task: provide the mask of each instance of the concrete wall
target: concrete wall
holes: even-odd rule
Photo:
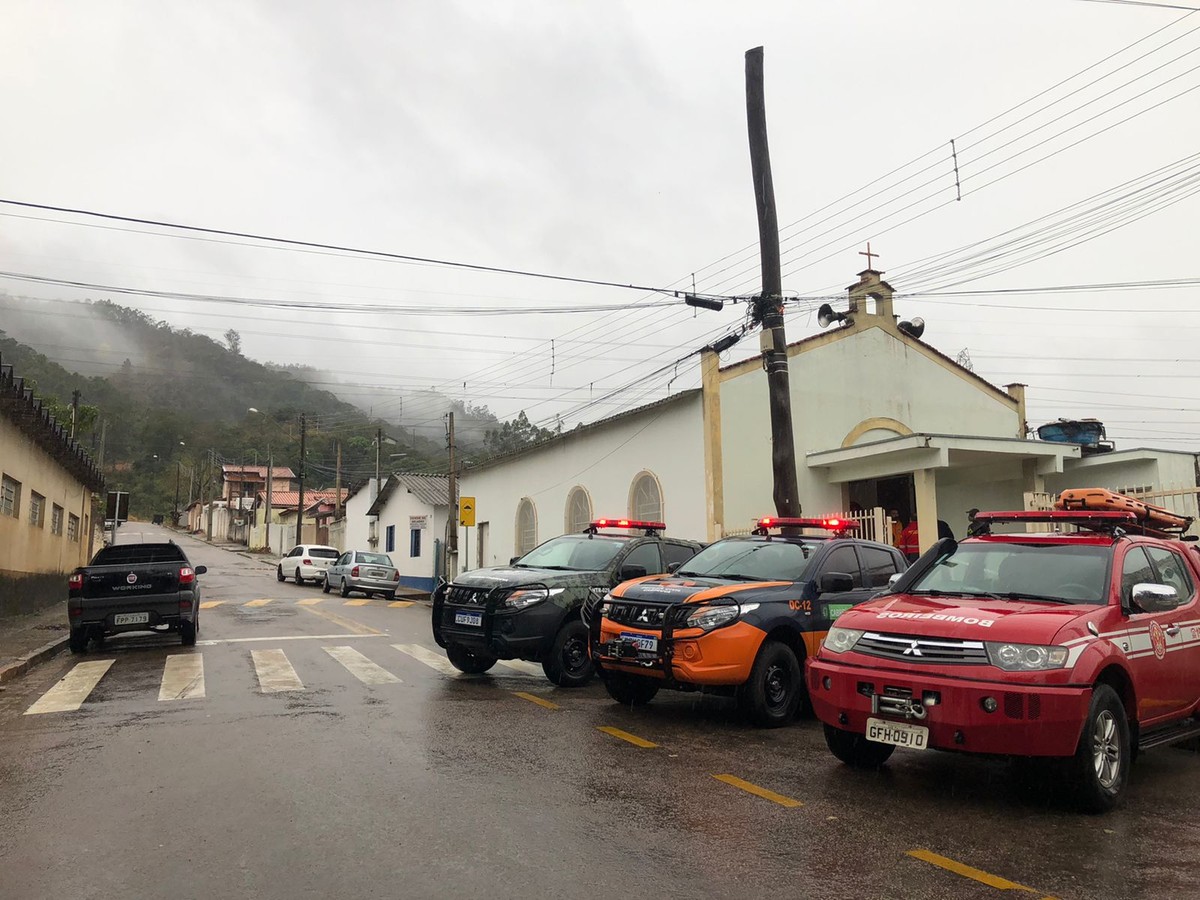
[[[629,515],[631,483],[645,469],[658,478],[663,497],[663,514],[668,534],[703,540],[706,534],[705,491],[701,399],[698,393],[582,434],[567,434],[547,446],[489,467],[464,471],[459,494],[477,498],[477,527],[471,530],[469,549],[459,566],[472,567],[479,564],[478,551],[481,530],[488,532],[482,566],[506,564],[516,549],[516,510],[521,499],[527,497],[535,504],[538,543],[565,532],[568,496],[576,484],[584,487],[591,496],[593,517]],[[463,541],[460,531],[460,558]]]
[[[17,516],[0,515],[0,570],[12,574],[59,573],[68,572],[88,561],[89,537],[91,530],[91,493],[61,466],[47,455],[4,416],[0,416],[0,472],[21,484]],[[31,496],[35,492],[45,497],[41,526],[32,525],[30,515]],[[61,535],[52,532],[52,511],[55,504],[63,509]],[[71,514],[79,518],[77,541],[68,539],[68,518]]]
[[[371,478],[367,484],[347,500],[344,508],[346,522],[343,543],[339,548],[343,550],[374,550],[368,541],[370,535],[368,511],[378,493],[375,479]]]
[[[841,447],[844,439],[860,424],[876,418],[894,419],[913,432],[1005,437],[1017,437],[1020,417],[1011,402],[988,391],[985,386],[875,327],[793,355],[789,359],[792,406],[800,497],[806,516],[842,511],[844,500],[841,486],[828,484],[821,473],[808,470],[804,461],[807,453]],[[750,367],[742,374],[725,373],[721,385],[721,420],[724,492],[724,524],[727,529],[744,528],[758,516],[773,513],[770,421],[766,377],[761,367]],[[896,436],[897,432],[875,428],[863,433],[854,444]]]

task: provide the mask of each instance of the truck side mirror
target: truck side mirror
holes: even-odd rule
[[[623,565],[618,573],[618,580],[625,581],[645,577],[648,573],[646,567],[637,565]]]
[[[1170,586],[1152,583],[1137,583],[1132,590],[1132,599],[1134,604],[1142,610],[1149,613],[1170,611],[1176,608],[1179,602],[1177,589]]]
[[[672,562],[667,565],[667,572],[672,573],[676,572],[683,564],[680,562]]]
[[[888,578],[887,587],[890,591],[901,578],[901,573],[895,573]]]
[[[202,565],[194,567],[194,572],[197,576],[205,574],[208,571],[206,566]]]
[[[514,565],[518,562],[521,557],[519,556],[514,556],[510,558],[509,564],[510,566]]]
[[[844,593],[853,590],[853,578],[849,573],[828,572],[819,577],[818,587],[820,593]]]

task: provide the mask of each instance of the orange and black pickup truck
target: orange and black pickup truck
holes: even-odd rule
[[[585,605],[593,662],[614,701],[628,705],[647,704],[662,687],[733,695],[756,726],[775,727],[787,724],[806,703],[803,660],[815,654],[831,622],[844,611],[886,588],[891,578],[904,570],[907,564],[897,548],[849,536],[854,523],[836,519],[763,518],[752,535],[725,538],[706,547],[674,573],[626,581],[599,600]]]

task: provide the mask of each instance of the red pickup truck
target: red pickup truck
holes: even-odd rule
[[[1200,551],[1127,510],[977,513],[967,540],[940,540],[881,595],[844,613],[835,621],[818,654],[807,663],[808,691],[832,753],[852,767],[880,767],[898,747],[914,750],[936,749],[1029,758],[1062,766],[1079,805],[1093,813],[1108,810],[1120,801],[1137,751],[1200,736]],[[992,534],[993,524],[1043,522],[1044,533]],[[1053,530],[1070,525],[1077,533]]]

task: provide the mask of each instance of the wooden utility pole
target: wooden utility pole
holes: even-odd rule
[[[206,469],[206,475],[203,486],[209,498],[208,505],[207,536],[207,540],[211,543],[213,535],[213,522],[215,507],[215,497],[213,496],[212,483],[215,465],[215,450],[209,449],[209,460]]]
[[[381,458],[382,436],[382,429],[378,427],[376,439],[376,471],[375,475],[376,481],[376,497],[382,491],[381,475]]]
[[[764,368],[767,376],[772,437],[773,494],[777,515],[784,517],[800,516],[801,510],[798,487],[782,297],[779,238],[767,134],[763,69],[763,47],[757,47],[746,52],[745,63],[748,131],[752,173],[758,216],[762,281],[761,295],[755,300],[756,316],[762,327],[761,343]]]
[[[72,393],[71,418],[71,423],[70,440],[75,440],[78,417],[78,410],[81,393],[77,388]]]
[[[341,473],[342,455],[340,438],[335,441],[336,451],[335,499],[335,521],[341,518]]]
[[[268,552],[271,550],[270,533],[271,520],[273,512],[273,455],[268,444],[268,460],[266,478],[266,508],[265,541]]]
[[[448,448],[449,452],[447,542],[446,548],[447,554],[446,578],[451,581],[452,577],[449,564],[451,557],[457,555],[458,527],[458,492],[454,422],[454,414],[451,410],[448,414]]]
[[[299,491],[297,505],[296,545],[303,544],[302,535],[302,529],[304,502],[305,455],[306,421],[305,414],[300,414],[300,451],[299,466],[297,475]]]

